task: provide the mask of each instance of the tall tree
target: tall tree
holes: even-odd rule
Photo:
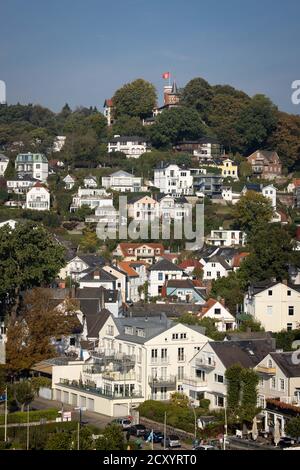
[[[154,86],[150,83],[142,79],[138,79],[130,83],[129,83],[118,89],[113,97],[113,101],[116,118],[122,115],[135,116],[141,119],[151,115],[152,111],[156,104],[156,91]]]
[[[6,354],[7,358],[7,368],[14,373],[29,369],[35,363],[53,356],[55,353],[55,348],[53,344],[53,340],[60,337],[67,336],[80,327],[76,312],[78,308],[74,302],[68,299],[64,303],[63,307],[55,307],[50,292],[44,289],[33,289],[27,293],[24,299],[24,306],[20,316],[15,321],[11,320],[8,325]]]
[[[52,236],[43,226],[37,225],[31,222],[17,224],[14,230],[6,225],[0,229],[0,270],[1,274],[0,293],[0,301],[16,306],[11,313],[15,318],[19,302],[21,290],[25,290],[37,286],[45,285],[52,281],[64,264],[64,248],[55,241]]]
[[[278,115],[278,121],[276,129],[269,138],[268,143],[273,149],[277,151],[284,166],[285,167],[290,170],[299,162],[300,158],[300,116],[279,112]]]
[[[213,93],[212,88],[208,82],[202,78],[198,77],[200,78],[195,78],[188,82],[184,88],[182,94],[182,101],[186,106],[195,108],[200,114],[202,119],[206,122],[211,108],[211,101],[213,97]]]
[[[250,102],[241,112],[238,117],[238,120],[236,125],[236,129],[240,136],[244,153],[249,154],[258,149],[264,147],[267,143],[269,137],[273,132],[276,129],[278,116],[277,109],[270,99],[263,95],[255,95]]]
[[[273,209],[270,201],[261,194],[254,191],[247,191],[245,195],[241,197],[237,204],[235,205],[233,214],[240,229],[245,231],[248,235],[255,231],[259,226],[264,226],[270,222],[272,218],[273,213]]]
[[[203,123],[199,114],[196,110],[184,107],[174,108],[162,112],[157,118],[155,124],[150,128],[152,144],[158,148],[163,147],[167,147],[180,141],[199,138],[206,134],[207,128]]]

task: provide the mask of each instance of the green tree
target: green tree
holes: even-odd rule
[[[259,381],[258,374],[254,370],[250,369],[243,369],[242,374],[242,390],[243,390],[242,394],[240,411],[240,415],[243,420],[251,423],[253,419],[258,413],[257,404],[257,388]]]
[[[292,170],[300,158],[300,116],[296,115],[292,115],[282,112],[278,112],[278,118],[277,127],[269,138],[268,144],[275,150],[277,151],[284,166],[289,169]]]
[[[233,415],[237,416],[237,414],[241,398],[242,386],[241,379],[243,370],[241,364],[236,364],[226,369],[225,375],[227,383],[227,405],[229,413]]]
[[[213,97],[213,92],[212,88],[208,82],[202,78],[198,77],[200,78],[195,78],[188,82],[188,83],[184,88],[182,94],[182,101],[185,106],[195,108],[200,114],[203,120],[206,121],[210,111],[211,107],[211,101]]]
[[[34,397],[34,391],[30,382],[24,380],[24,381],[14,384],[13,389],[14,397],[16,401],[20,407],[22,412],[24,411],[25,405],[28,405],[33,401]]]
[[[290,436],[296,439],[298,439],[300,436],[300,417],[289,419],[286,425],[286,433]]]
[[[64,265],[64,248],[57,243],[49,232],[43,227],[30,222],[17,224],[13,231],[7,225],[0,229],[0,270],[1,274],[0,293],[0,299],[4,300],[14,306],[11,316],[15,317],[19,303],[21,290],[25,290],[37,286],[46,285],[53,280],[59,271]]]
[[[156,94],[155,87],[150,83],[142,79],[138,79],[130,83],[129,83],[118,89],[113,97],[114,108],[116,117],[124,115],[139,117],[141,119],[151,115],[153,109],[156,103]]]
[[[174,405],[178,406],[182,408],[187,408],[189,404],[189,397],[183,393],[177,392],[175,392],[171,394],[170,399],[170,403]]]
[[[56,433],[52,433],[47,440],[45,450],[70,450],[71,448],[71,438],[68,432],[58,432]]]
[[[254,191],[248,191],[245,195],[241,197],[237,204],[235,205],[233,214],[240,229],[245,231],[249,236],[254,232],[261,226],[265,226],[271,221],[273,213],[273,209],[270,201],[261,194]]]
[[[239,176],[244,178],[252,175],[252,166],[245,160],[246,161],[242,161],[239,166]]]
[[[114,425],[107,425],[102,435],[97,439],[95,444],[96,450],[107,450],[111,451],[118,450],[125,450],[124,434],[120,426]]]
[[[180,141],[191,139],[197,139],[205,135],[207,129],[202,122],[200,117],[196,110],[184,107],[173,108],[166,110],[159,114],[154,125],[150,128],[151,136],[151,141],[156,148],[167,147]]]
[[[232,272],[226,277],[222,277],[218,279],[213,281],[212,286],[211,295],[215,298],[220,298],[224,299],[226,306],[233,315],[236,311],[236,306],[243,303],[244,295],[240,279],[238,277],[236,272]]]
[[[92,432],[89,428],[85,427],[81,427],[79,433],[79,446],[80,450],[92,450],[95,448],[94,441],[92,436]],[[78,449],[78,431],[74,431],[72,435],[72,439],[73,449],[76,450]]]
[[[84,234],[80,242],[80,247],[81,251],[85,252],[94,253],[99,245],[99,241],[98,237],[96,233],[93,229],[89,228],[84,229]]]
[[[273,132],[276,129],[278,116],[277,109],[270,99],[263,95],[255,95],[244,109],[240,112],[236,126],[237,131],[241,137],[242,149],[244,152],[249,154],[258,149],[264,147],[269,137]]]

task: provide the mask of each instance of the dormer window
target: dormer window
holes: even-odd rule
[[[133,327],[131,326],[125,326],[125,334],[132,335],[133,335]]]

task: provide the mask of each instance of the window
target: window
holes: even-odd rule
[[[271,382],[271,389],[276,389],[276,378],[274,377],[272,377]]]
[[[294,314],[294,306],[289,306],[288,309],[288,314],[289,316],[293,316]]]
[[[287,292],[287,296],[291,296],[291,290],[288,290]]]
[[[220,315],[221,313],[221,309],[219,308],[215,308],[214,311],[215,315]]]
[[[172,335],[172,339],[175,340],[179,339],[179,334],[177,333],[173,333]]]
[[[111,336],[115,335],[114,334],[114,327],[112,325],[108,325],[107,328],[107,334]]]
[[[159,272],[158,275],[158,279],[159,281],[163,281],[163,273]]]
[[[178,361],[184,361],[184,348],[178,348]]]
[[[270,358],[268,361],[268,368],[272,368],[273,366],[273,362]]]
[[[137,336],[141,337],[145,337],[145,333],[144,329],[137,328]]]
[[[163,349],[161,349],[161,358],[162,362],[167,362],[167,349],[165,348]]]
[[[280,391],[284,391],[285,389],[285,380],[284,379],[280,379]]]
[[[224,377],[222,375],[214,374],[214,376],[215,382],[220,383],[224,383]]]
[[[293,324],[291,323],[287,323],[287,331],[292,331],[293,327]]]
[[[133,335],[133,327],[125,326],[125,334],[132,335]]]
[[[217,278],[220,278],[221,276],[221,275],[220,271],[217,271],[216,274]]]
[[[211,272],[208,271],[207,273],[207,277],[211,277]]]
[[[180,335],[180,339],[186,339],[187,338],[187,334],[185,333],[181,333]]]
[[[271,306],[267,306],[267,314],[269,315],[273,313],[273,307]]]
[[[273,294],[272,290],[269,290],[268,292],[268,296],[272,296],[272,292]]]
[[[215,396],[215,406],[220,407],[224,407],[224,397],[219,396]]]
[[[178,366],[178,375],[177,373],[178,377],[177,376],[178,380],[183,380],[184,372],[184,366]]]

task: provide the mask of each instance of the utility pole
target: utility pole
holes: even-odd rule
[[[27,406],[27,442],[26,449],[29,450],[29,403]]]
[[[164,450],[166,450],[166,426],[167,414],[165,411],[164,418]]]
[[[7,388],[6,386],[5,395],[5,426],[4,437],[4,441],[7,442],[7,397],[8,399],[7,394]]]
[[[227,406],[226,397],[225,400],[224,398],[225,402],[225,404],[224,402],[225,408],[224,407],[225,415],[224,429],[223,446],[223,450],[226,450],[226,446],[227,432],[227,427],[228,429],[227,422]]]

